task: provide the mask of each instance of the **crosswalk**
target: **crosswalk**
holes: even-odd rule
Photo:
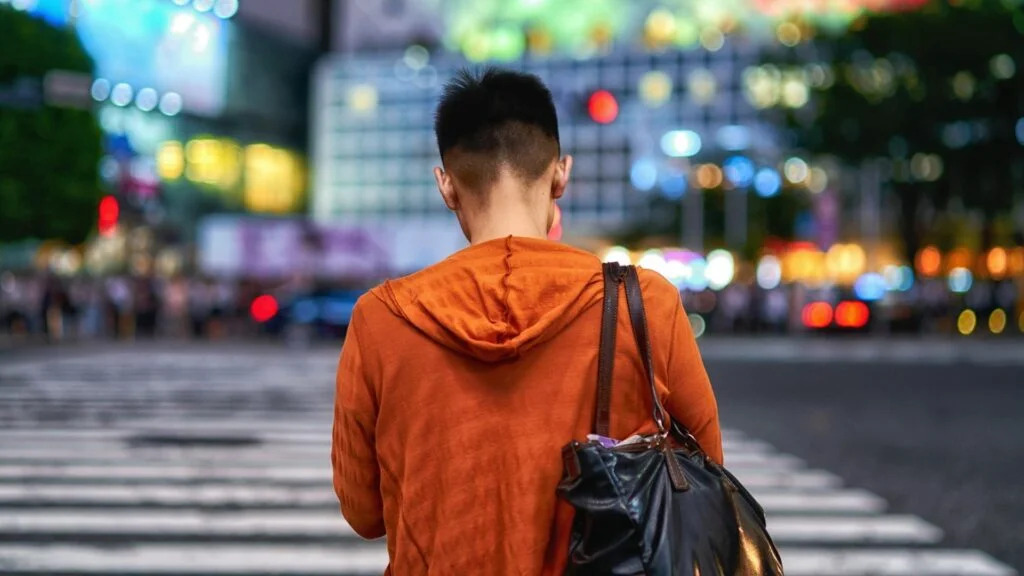
[[[175,574],[184,575],[379,575],[388,561],[384,544],[360,540],[341,518],[331,486],[328,454],[334,357],[326,354],[292,355],[193,353],[134,354],[130,352],[32,362],[11,362],[0,366],[0,574],[41,575]],[[766,508],[770,530],[779,545],[788,575],[1013,576],[1016,571],[979,550],[942,548],[943,530],[918,517],[889,510],[887,501],[872,492],[844,485],[842,479],[734,429],[724,432],[728,465]]]

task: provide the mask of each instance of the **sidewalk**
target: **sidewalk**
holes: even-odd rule
[[[964,364],[1024,366],[1024,338],[984,339],[946,336],[898,337],[824,337],[801,336],[740,337],[708,335],[698,341],[704,360],[713,361],[802,363],[827,363]]]

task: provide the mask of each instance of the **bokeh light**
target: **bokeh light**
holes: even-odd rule
[[[676,130],[665,133],[660,140],[661,149],[667,156],[674,157],[691,157],[699,153],[702,147],[702,142],[700,136],[695,132],[688,130]]]
[[[729,252],[724,250],[714,250],[708,254],[705,272],[709,287],[714,290],[722,290],[732,282],[735,274],[735,263],[733,255]]]
[[[840,327],[857,329],[866,326],[870,318],[870,310],[864,302],[854,301],[843,301],[835,308],[835,323]]]
[[[867,273],[860,276],[854,285],[854,292],[859,299],[870,302],[879,300],[884,297],[887,287],[886,279],[882,275],[875,273]]]
[[[606,90],[598,90],[591,95],[588,101],[588,111],[592,120],[600,124],[609,124],[615,121],[619,113],[619,105],[614,95],[610,92]]]
[[[755,189],[758,195],[765,198],[769,198],[775,196],[780,192],[782,183],[781,178],[778,172],[771,168],[763,168],[756,173],[754,184]]]
[[[796,184],[802,183],[809,177],[809,169],[807,164],[803,159],[796,157],[786,160],[784,167],[784,172],[787,180]]]
[[[698,167],[696,171],[696,182],[701,188],[708,189],[714,189],[722,185],[723,181],[723,175],[722,171],[717,165],[711,164],[703,164]]]
[[[630,175],[631,184],[638,190],[647,191],[652,190],[658,182],[658,171],[656,163],[652,160],[648,158],[642,158],[635,161],[631,168]]]
[[[639,93],[643,102],[650,107],[659,107],[666,103],[671,97],[673,88],[673,84],[670,76],[664,72],[658,71],[648,71],[642,76],[639,83]]]
[[[782,268],[781,263],[777,257],[773,255],[765,255],[759,260],[756,270],[756,278],[758,286],[765,290],[772,290],[776,288],[780,285],[782,278]]]
[[[989,274],[994,278],[998,279],[1003,277],[1006,274],[1008,266],[1008,258],[1006,250],[1001,247],[995,247],[987,254],[986,262]]]
[[[732,184],[739,188],[746,188],[752,185],[755,177],[756,167],[753,161],[743,156],[734,156],[727,159],[723,165],[725,176]]]
[[[941,254],[937,248],[933,246],[928,246],[920,251],[917,258],[917,269],[920,274],[927,277],[933,277],[938,275],[941,269],[942,259]]]
[[[250,307],[250,313],[252,317],[256,322],[263,323],[267,322],[275,317],[279,310],[278,304],[275,298],[270,295],[261,295],[253,300]]]
[[[1005,331],[1007,324],[1007,313],[1002,309],[996,309],[989,315],[988,324],[990,332],[994,334],[1001,334]]]
[[[602,258],[602,262],[610,263],[614,262],[623,265],[631,265],[631,255],[628,249],[620,246],[615,246],[606,250]]]
[[[700,338],[706,333],[707,323],[701,315],[694,313],[687,315],[695,338]]]
[[[959,333],[966,336],[973,334],[977,326],[977,316],[973,310],[964,310],[959,315],[957,319],[957,328]]]
[[[805,326],[809,328],[821,329],[830,326],[833,320],[833,308],[829,303],[823,302],[813,302],[806,305],[802,312],[802,321]]]
[[[968,292],[971,288],[973,284],[973,274],[966,268],[959,267],[951,270],[948,279],[948,285],[951,292],[962,294]]]

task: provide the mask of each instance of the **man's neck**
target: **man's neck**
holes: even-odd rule
[[[491,202],[470,224],[470,243],[474,245],[500,238],[505,238],[511,236],[543,239],[547,238],[546,222],[542,218],[538,218],[538,208],[529,205],[518,197],[522,192],[516,191],[514,195],[491,194]]]
[[[503,219],[503,221],[492,222],[471,231],[471,237],[470,244],[475,245],[501,238],[505,238],[510,236],[541,239],[547,239],[547,231],[538,229],[536,225],[528,221],[511,221],[507,219]]]

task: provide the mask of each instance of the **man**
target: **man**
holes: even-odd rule
[[[567,560],[572,507],[556,498],[562,446],[591,432],[595,404],[602,292],[601,261],[591,254],[547,240],[555,212],[555,200],[565,194],[573,158],[561,157],[556,114],[550,92],[535,76],[491,70],[478,76],[463,72],[447,85],[437,112],[435,129],[443,166],[433,171],[444,203],[455,214],[471,246],[430,268],[376,288],[357,302],[338,368],[332,457],[335,487],[343,514],[355,532],[366,538],[386,537],[392,575],[561,575]],[[677,290],[657,274],[641,271],[658,383],[668,411],[690,429],[714,461],[723,461],[716,403]],[[653,431],[640,358],[635,352],[623,301],[612,402],[611,433],[618,438]]]

